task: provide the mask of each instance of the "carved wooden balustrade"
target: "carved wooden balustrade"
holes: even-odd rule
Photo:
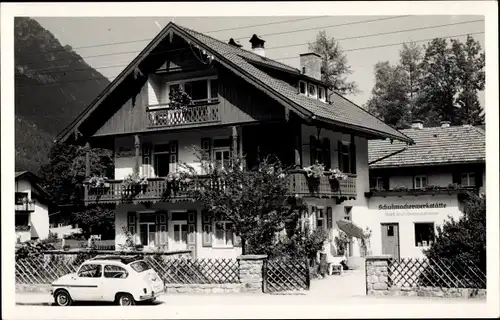
[[[148,126],[153,128],[156,127],[168,127],[207,123],[220,122],[220,108],[218,102],[212,102],[199,105],[191,106],[180,109],[172,109],[167,106],[163,107],[148,108]]]
[[[176,201],[181,200],[191,200],[191,192],[201,187],[192,182],[179,182],[174,189],[165,178],[149,178],[147,184],[130,186],[125,185],[122,180],[108,180],[106,187],[95,188],[85,184],[85,193],[84,200],[86,204],[95,203],[117,203],[129,202],[133,203],[148,202]],[[302,197],[335,197],[340,198],[344,197],[349,198],[356,197],[356,175],[349,174],[346,180],[333,181],[327,176],[321,178],[316,188],[312,188],[304,171],[300,170],[291,171],[288,177],[290,194]],[[216,183],[223,190],[226,186],[222,180],[215,180],[207,176],[200,176],[205,179],[210,179],[211,183]]]

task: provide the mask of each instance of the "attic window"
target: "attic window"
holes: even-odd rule
[[[300,94],[302,94],[306,95],[307,93],[307,89],[306,82],[302,81],[299,81],[299,90]]]
[[[318,90],[318,99],[322,101],[325,101],[326,100],[325,93],[325,89],[323,87],[319,87]]]
[[[316,85],[312,84],[310,84],[309,87],[309,96],[315,98],[317,97],[317,89]]]

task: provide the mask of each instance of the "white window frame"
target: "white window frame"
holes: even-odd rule
[[[326,91],[324,87],[320,86],[318,86],[318,90],[317,91],[318,95],[318,99],[323,102],[326,102]],[[322,93],[322,97],[320,97],[320,92]]]
[[[316,223],[316,228],[320,228],[324,230],[327,230],[327,213],[324,207],[316,207],[316,218],[315,225]],[[321,227],[318,226],[318,222],[321,221]]]
[[[203,80],[207,80],[207,101],[210,102],[213,100],[217,100],[219,98],[217,97],[212,97],[211,94],[211,84],[212,80],[218,80],[218,76],[214,75],[216,76],[210,76],[191,78],[173,81],[166,81],[165,86],[165,91],[166,95],[165,99],[167,104],[171,103],[170,102],[169,100],[170,88],[172,85],[179,85],[179,86],[183,91],[185,83]],[[192,100],[195,102],[198,100]]]
[[[218,243],[217,238],[217,231],[216,226],[217,228],[217,222],[215,221],[212,222],[212,231],[213,229],[212,238],[212,248],[234,248],[235,240],[235,234],[233,231],[231,236],[232,238],[231,244],[227,244],[226,233],[227,235],[227,229],[226,225],[228,224],[232,224],[232,222],[227,220],[223,220],[223,221],[218,222],[224,225],[224,244],[222,244]]]
[[[377,189],[381,189],[380,190],[384,189],[384,181],[383,177],[377,176],[372,178],[375,180],[375,185],[373,187]]]
[[[317,98],[318,96],[318,86],[316,84],[310,83],[309,83],[307,88],[308,96],[313,98]],[[310,87],[313,87],[315,92],[314,94],[311,94],[310,89],[309,91]]]
[[[298,88],[299,94],[307,96],[308,94],[308,83],[306,81],[300,80],[299,79],[299,84]],[[305,92],[303,93],[302,93],[300,88],[301,84],[302,83],[303,83],[305,88]]]
[[[421,189],[425,188],[428,184],[428,177],[425,175],[418,175],[414,177],[414,188],[417,189]],[[422,184],[422,179],[425,178],[425,185]],[[417,181],[420,181],[420,186],[417,185]],[[417,180],[418,179],[420,180]]]
[[[461,173],[460,184],[464,187],[475,187],[475,174],[476,173],[472,172]],[[467,180],[467,184],[463,184],[464,176]],[[471,183],[472,181],[472,185]]]

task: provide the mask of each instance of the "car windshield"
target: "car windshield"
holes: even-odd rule
[[[148,270],[152,268],[146,262],[141,260],[142,261],[137,261],[130,264],[131,268],[135,271],[139,273]]]

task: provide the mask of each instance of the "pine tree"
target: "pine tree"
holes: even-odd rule
[[[315,42],[309,44],[309,51],[317,53],[322,57],[322,79],[327,85],[329,90],[342,94],[355,94],[359,91],[355,82],[349,82],[346,77],[352,73],[351,67],[348,64],[347,57],[334,37],[330,38],[327,37],[326,31],[323,30],[318,33]]]

